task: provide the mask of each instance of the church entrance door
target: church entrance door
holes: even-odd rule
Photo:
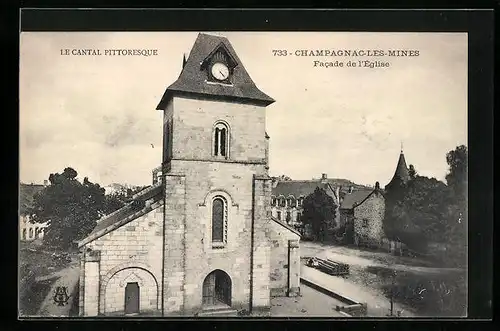
[[[127,283],[126,287],[125,288],[125,314],[138,314],[139,312],[139,297],[140,291],[139,286],[137,282],[133,282],[135,283]]]
[[[220,270],[215,270],[208,275],[205,279],[203,283],[203,306],[231,306],[231,280],[229,276],[224,271]]]

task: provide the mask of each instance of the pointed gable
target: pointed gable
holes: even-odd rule
[[[179,77],[174,83],[167,88],[160,102],[157,107],[157,110],[163,110],[170,99],[175,95],[182,95],[191,94],[205,96],[219,97],[245,102],[260,104],[267,106],[275,101],[263,92],[259,90],[249,75],[227,38],[200,33],[196,40]],[[226,57],[232,71],[232,79],[231,84],[219,84],[207,83],[207,77],[205,65],[211,56],[215,56],[219,54]]]

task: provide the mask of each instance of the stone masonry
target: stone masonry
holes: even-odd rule
[[[271,230],[271,256],[272,256],[270,268],[271,268],[270,279],[270,293],[272,297],[289,295],[291,291],[297,291],[299,285],[298,281],[300,278],[300,254],[298,245],[299,235],[289,230],[282,225],[276,222],[270,222]],[[297,280],[296,284],[291,284],[290,280],[293,280],[295,277]],[[294,247],[295,242],[297,242],[297,247]]]
[[[153,210],[123,226],[91,242],[85,246],[85,271],[83,275],[85,308],[89,309],[90,305],[95,305],[99,314],[106,314],[120,312],[124,310],[124,285],[118,288],[114,285],[120,284],[119,279],[124,278],[133,273],[143,280],[144,287],[141,287],[141,294],[147,295],[147,302],[141,302],[143,308],[154,314],[158,313],[157,299],[162,270],[162,255],[161,251],[163,242],[163,202],[158,202],[152,206]],[[93,298],[89,298],[91,288],[98,288],[98,293],[92,293]],[[98,258],[94,256],[99,252]],[[95,262],[89,263],[89,259]],[[101,285],[96,287],[95,283]]]
[[[381,192],[375,191],[361,204],[354,208],[354,227],[355,239],[356,243],[376,246],[380,244],[384,236],[383,226],[383,222],[385,210],[385,201]]]
[[[269,203],[272,187],[268,171],[268,137],[265,131],[265,107],[274,101],[255,86],[226,39],[200,34],[177,81],[168,88],[156,109],[163,111],[164,139],[161,170],[154,171],[153,187],[138,193],[130,204],[105,218],[87,238],[80,242],[81,254],[80,300],[81,314],[86,316],[107,315],[123,315],[126,301],[125,290],[127,283],[137,283],[139,287],[139,315],[192,316],[222,306],[228,310],[269,311],[271,293],[271,263],[290,268],[286,281],[280,280],[279,287],[286,286],[289,293],[298,293],[300,260],[298,244],[299,236],[287,233],[290,229],[280,228],[277,235],[271,215]],[[218,61],[225,61],[235,69],[231,84],[208,83],[203,63],[211,63],[210,56],[217,56]],[[215,153],[214,134],[221,126],[225,127],[224,146],[226,154]],[[271,238],[279,238],[280,246],[271,248]],[[218,224],[217,235],[213,237],[213,224]],[[223,206],[216,209],[215,198]],[[137,313],[136,304],[128,308]],[[286,261],[275,263],[274,258]]]

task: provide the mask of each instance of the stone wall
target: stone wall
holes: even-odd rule
[[[99,264],[99,294],[97,300],[87,299],[89,291],[87,287],[88,280],[95,276],[88,269],[87,264],[90,262],[85,261],[85,271],[83,275],[85,287],[84,307],[86,309],[95,303],[99,305],[99,313],[104,315],[124,310],[124,288],[118,289],[109,287],[116,283],[115,277],[121,277],[130,271],[123,273],[124,270],[139,268],[145,272],[149,273],[158,285],[162,274],[163,217],[163,202],[161,201],[152,205],[153,210],[93,241],[84,246],[84,250],[89,250],[100,252]],[[150,282],[144,282],[144,288],[140,288],[141,296],[151,292],[158,291],[158,287]],[[161,306],[152,307],[148,304],[141,306],[153,310],[160,310]],[[109,301],[113,302],[112,307]]]
[[[354,209],[354,223],[355,243],[361,245],[378,246],[384,236],[383,227],[383,222],[385,210],[385,201],[383,195],[379,192],[374,192],[360,205],[356,206]]]
[[[253,249],[254,253],[252,265],[252,311],[260,310],[269,311],[271,306],[270,299],[270,282],[271,244],[270,240],[271,234],[271,229],[269,228],[270,214],[269,202],[272,186],[271,180],[268,176],[260,177],[254,175],[254,194],[255,198],[254,207],[254,242]]]
[[[298,241],[300,237],[295,233],[287,229],[276,222],[273,221],[269,223],[271,228],[271,266],[270,281],[271,297],[288,295],[289,289],[292,285],[289,281],[289,275],[293,283],[298,283],[300,281],[300,254],[296,254],[293,256],[289,256],[290,249],[289,245],[289,241],[292,240]],[[294,268],[297,264],[299,268]],[[293,278],[297,278],[296,282]]]
[[[166,224],[165,263],[165,271],[169,267],[172,271],[165,279],[165,290],[169,297],[165,303],[165,314],[175,314],[194,315],[202,309],[203,283],[208,274],[217,269],[224,271],[230,277],[232,285],[232,307],[238,309],[249,309],[250,301],[251,245],[253,174],[266,175],[265,107],[193,98],[174,97],[167,108],[165,117],[173,117],[173,135],[172,158],[165,167],[167,189],[165,198]],[[217,196],[222,196],[226,202],[225,243],[221,246],[213,247],[211,236],[212,201]],[[227,157],[213,156],[213,134],[214,124],[220,121],[224,122],[229,129],[228,152]],[[259,277],[269,263],[270,253],[263,247],[255,247],[258,264],[265,268],[259,271]],[[169,181],[168,176],[180,176],[181,183],[173,179]],[[265,192],[261,189],[257,195],[257,200]]]
[[[229,128],[229,159],[233,161],[266,163],[265,112],[265,107],[242,104],[225,101],[203,100],[192,98],[186,98],[174,97],[172,101],[173,113],[173,158],[189,160],[212,160],[213,142],[212,138],[214,126],[217,121],[224,121]]]
[[[171,165],[171,174],[182,173],[185,191],[181,187],[180,183],[175,184],[167,178],[166,206],[166,227],[174,231],[175,239],[171,233],[166,233],[165,264],[172,268],[179,268],[177,274],[172,274],[165,287],[166,291],[172,295],[167,288],[171,284],[179,285],[183,290],[182,305],[165,304],[165,313],[179,313],[190,315],[197,313],[202,309],[202,290],[203,282],[208,274],[217,269],[224,271],[232,280],[232,307],[238,309],[249,309],[250,299],[251,236],[253,173],[264,172],[263,165],[255,165],[218,162],[219,163],[172,160]],[[211,225],[212,201],[215,196],[222,196],[227,203],[227,223],[226,242],[223,247],[212,247],[211,234]],[[260,255],[258,264],[264,268],[269,262],[269,252],[261,248],[256,255]],[[261,199],[258,205],[266,210]],[[180,223],[185,214],[185,225]],[[168,261],[171,255],[175,255],[175,259]],[[183,245],[183,240],[190,244]],[[184,269],[180,268],[184,262]],[[181,257],[177,258],[178,253]]]
[[[122,312],[124,310],[125,296],[125,288],[128,282],[137,282],[139,286],[139,308],[142,313],[147,312],[158,312],[158,299],[159,289],[155,279],[151,273],[143,269],[137,268],[127,268],[119,271],[110,279],[107,285],[105,295],[105,305],[104,309],[106,313]]]
[[[187,217],[186,216],[186,178],[182,175],[167,174],[165,177],[165,225],[163,249],[164,249],[164,259],[163,266],[164,270],[163,281],[163,291],[162,295],[163,301],[163,313],[167,315],[173,313],[180,313],[184,308],[185,272],[185,260],[186,240],[185,233]]]

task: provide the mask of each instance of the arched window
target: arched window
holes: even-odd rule
[[[29,238],[32,239],[33,237],[33,228],[30,228],[29,231]]]
[[[276,206],[277,202],[276,198],[275,197],[271,197],[271,206]]]
[[[229,131],[227,125],[221,122],[215,124],[213,136],[214,148],[213,152],[214,156],[228,158],[229,142]]]
[[[296,207],[296,205],[295,198],[291,196],[289,198],[288,196],[287,203],[288,207],[292,207],[290,208]]]
[[[24,228],[22,232],[22,240],[26,240],[27,239],[26,236],[26,228]]]
[[[212,243],[215,244],[214,247],[219,247],[223,246],[226,242],[227,232],[227,204],[224,198],[220,196],[218,196],[213,199],[212,204]]]

